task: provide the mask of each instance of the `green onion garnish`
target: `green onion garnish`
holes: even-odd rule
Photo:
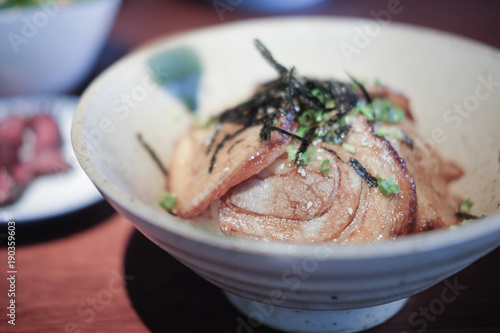
[[[462,202],[459,207],[459,211],[463,213],[469,213],[471,208],[473,204],[471,200],[467,199]]]
[[[377,115],[378,120],[385,122],[393,123],[397,123],[401,121],[405,118],[405,113],[401,108],[397,107],[393,107],[389,101],[384,99],[377,98],[373,100],[372,105]]]
[[[307,135],[308,129],[307,127],[299,127],[296,132],[295,134],[300,137],[305,137],[306,133]]]
[[[375,129],[374,134],[378,136],[385,137],[393,137],[401,141],[405,140],[405,136],[403,130],[394,126],[391,126],[387,127],[379,127]]]
[[[300,156],[300,160],[301,160],[303,164],[305,164],[311,161],[312,161],[316,154],[316,148],[313,146],[309,146],[307,150],[303,153]]]
[[[385,179],[380,178],[382,177],[377,176],[378,186],[380,192],[386,196],[389,196],[393,194],[397,194],[400,192],[400,188],[397,183],[395,176],[395,175],[391,174]]]
[[[311,94],[315,97],[322,103],[324,104],[324,95],[322,91],[320,89],[316,88],[312,90],[311,89]]]
[[[299,123],[304,126],[308,127],[309,126],[315,121],[316,115],[314,110],[310,109],[303,112],[303,113],[299,118]]]
[[[159,198],[159,204],[166,210],[170,212],[171,212],[173,208],[177,201],[177,198],[169,192],[167,191],[166,191],[162,193]]]
[[[326,173],[330,171],[331,169],[331,165],[330,160],[326,159],[327,160],[323,160],[320,166],[320,172],[322,173]]]
[[[298,150],[298,148],[296,148],[292,145],[288,145],[285,150],[288,155],[288,160],[293,161],[296,159],[296,154]]]
[[[356,151],[356,147],[352,145],[347,143],[343,143],[342,146],[342,148],[346,151],[353,153],[357,152]]]

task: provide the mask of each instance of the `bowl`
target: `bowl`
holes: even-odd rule
[[[41,4],[24,7],[13,7],[0,9],[0,67],[0,95],[58,93],[69,92],[83,82],[91,72],[108,35],[121,1],[117,0],[60,1],[46,1]]]
[[[197,273],[226,292],[228,298],[244,315],[241,330],[249,330],[263,324],[289,332],[356,332],[383,323],[404,305],[406,298],[432,286],[461,270],[500,245],[500,199],[498,152],[500,141],[498,106],[500,102],[500,52],[488,46],[450,34],[419,27],[392,23],[386,26],[376,21],[323,17],[289,17],[245,21],[187,33],[159,40],[124,58],[98,77],[83,94],[74,119],[72,137],[75,152],[84,170],[110,203],[152,241]],[[388,85],[404,91],[410,98],[418,126],[427,147],[434,146],[444,157],[461,165],[467,173],[453,187],[454,192],[475,202],[472,213],[488,217],[452,228],[403,237],[390,242],[344,246],[328,244],[299,244],[238,238],[223,235],[215,222],[208,219],[182,220],[165,212],[156,202],[166,185],[161,171],[136,138],[139,133],[155,150],[164,164],[168,163],[177,137],[185,131],[193,115],[206,116],[220,111],[245,99],[259,83],[277,76],[254,48],[253,38],[260,38],[282,64],[310,77],[348,79],[346,71],[358,78],[377,78]],[[362,33],[369,37],[369,43],[358,37]]]

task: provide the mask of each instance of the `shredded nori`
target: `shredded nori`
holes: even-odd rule
[[[241,140],[238,140],[233,143],[228,150],[229,153],[238,143],[239,143],[243,141],[243,139],[239,139]]]
[[[363,84],[362,84],[358,81],[352,76],[348,73],[347,74],[351,79],[354,83],[355,84],[359,87],[363,94],[366,100],[367,105],[372,103],[372,99],[371,97],[365,88]]]
[[[374,177],[363,167],[359,161],[351,157],[348,163],[348,164],[354,168],[354,169],[358,174],[360,176],[365,180],[369,187],[374,187],[378,186],[378,182],[376,178],[377,177]]]
[[[259,40],[255,40],[255,44],[258,50],[267,61],[278,72],[279,77],[260,86],[250,100],[227,110],[218,116],[218,126],[206,150],[207,155],[212,151],[211,163],[209,169],[210,174],[214,168],[217,154],[229,140],[248,128],[255,126],[261,126],[259,137],[261,141],[271,141],[271,131],[277,131],[301,141],[295,160],[296,165],[302,164],[300,157],[308,148],[316,136],[323,135],[329,131],[334,132],[341,141],[348,133],[349,129],[348,125],[340,125],[336,124],[358,103],[358,96],[350,85],[336,80],[317,80],[296,76],[294,68],[288,69],[275,60],[271,53]],[[326,121],[317,121],[308,130],[304,138],[275,126],[275,121],[285,116],[289,123],[296,123],[304,112],[311,110],[322,115],[327,114]],[[215,141],[222,123],[232,123],[244,126],[235,133],[226,135],[217,145]],[[318,89],[323,101],[312,93],[313,89]],[[324,105],[326,100],[332,100],[333,107]],[[365,88],[358,84],[362,90]]]
[[[146,150],[152,158],[157,165],[164,176],[167,176],[168,174],[167,170],[162,163],[153,149],[152,149],[150,145],[145,142],[142,136],[142,134],[138,133],[136,134],[137,138],[140,143]]]
[[[322,149],[324,149],[329,152],[334,154],[338,160],[341,160],[339,161],[344,162],[340,157],[337,152],[329,148],[322,146],[321,145]]]
[[[487,217],[485,216],[478,216],[467,213],[461,212],[456,212],[455,214],[457,218],[467,220],[475,220]]]

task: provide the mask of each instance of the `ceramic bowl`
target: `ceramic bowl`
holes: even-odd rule
[[[42,2],[42,4],[25,7],[0,9],[0,95],[58,93],[68,92],[75,88],[87,78],[91,71],[107,38],[120,4],[122,0],[96,0],[76,1],[58,0]]]
[[[386,320],[401,308],[406,298],[434,285],[459,271],[500,245],[500,217],[498,210],[500,199],[498,151],[500,140],[498,106],[500,102],[500,52],[490,47],[449,34],[412,26],[347,19],[292,17],[241,22],[188,33],[160,40],[124,58],[101,75],[82,96],[74,121],[72,139],[76,154],[83,168],[108,201],[152,241],[203,277],[226,291],[231,302],[245,314],[246,329],[264,324],[286,331],[301,332],[355,332],[374,326]],[[461,164],[467,173],[454,187],[454,192],[474,201],[473,214],[488,216],[482,220],[450,229],[428,232],[382,243],[347,246],[324,244],[297,244],[236,238],[222,234],[213,220],[182,220],[163,211],[156,201],[166,185],[162,173],[135,136],[140,133],[157,152],[163,163],[168,163],[176,138],[185,131],[194,113],[203,116],[215,113],[239,102],[249,95],[257,84],[277,76],[254,48],[253,39],[258,37],[286,67],[295,66],[300,74],[322,78],[335,77],[347,80],[346,71],[359,78],[377,78],[409,95],[418,124],[427,146],[435,146],[444,157]]]

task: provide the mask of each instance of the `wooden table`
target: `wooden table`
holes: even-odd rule
[[[6,230],[3,224],[0,236],[0,265],[1,269],[0,292],[0,332],[195,332],[274,332],[267,328],[238,329],[240,314],[228,304],[219,290],[202,279],[144,238],[125,218],[116,214],[104,201],[84,210],[50,220],[28,224],[16,223],[16,266],[15,303],[16,309],[15,326],[7,324],[6,308],[9,304],[8,296]],[[500,248],[458,274],[411,298],[403,310],[385,324],[367,332],[394,332],[461,333],[500,332]],[[154,0],[125,0],[97,70],[101,69],[127,52],[150,40],[163,35],[237,20],[271,15],[246,11],[237,7],[225,13],[222,20],[215,10],[212,1]],[[402,11],[390,20],[422,25],[449,31],[500,47],[500,1],[457,1],[401,0]],[[388,1],[349,0],[335,0],[304,11],[305,14],[338,15],[371,18],[371,10],[376,12],[387,8]],[[442,302],[443,292],[451,284],[459,285],[456,298],[450,303]]]

